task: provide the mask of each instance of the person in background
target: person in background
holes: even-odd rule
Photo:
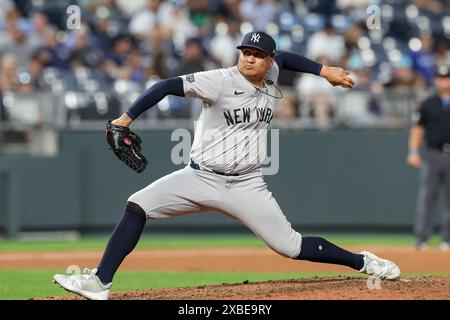
[[[247,21],[251,23],[255,29],[262,29],[266,28],[268,24],[272,21],[275,15],[275,9],[273,1],[269,0],[242,0],[239,5],[240,13],[244,21]]]
[[[411,53],[411,57],[413,64],[413,69],[420,77],[424,81],[426,86],[429,87],[433,85],[435,58],[433,50],[433,45],[434,41],[431,35],[423,35],[421,38],[422,48],[419,50]]]
[[[296,86],[297,92],[297,96],[301,97],[300,108],[301,109],[300,113],[302,117],[310,118],[314,119],[314,123],[321,129],[328,129],[335,114],[336,103],[337,101],[337,96],[341,90],[340,88],[329,86],[327,82],[323,79],[310,74],[302,74]],[[329,59],[325,56],[319,56],[316,61],[321,64],[330,64]]]
[[[317,59],[322,56],[326,57],[329,62],[333,64],[340,64],[342,59],[345,54],[345,42],[343,37],[336,32],[336,30],[331,22],[331,20],[327,20],[324,30],[319,31],[313,34],[307,43],[307,56],[313,59]]]
[[[420,178],[417,202],[417,214],[414,228],[415,244],[417,250],[427,249],[427,241],[433,231],[434,214],[440,191],[444,192],[446,207],[442,223],[442,238],[441,249],[446,251],[450,250],[450,66],[442,65],[437,68],[435,83],[437,92],[421,103],[418,120],[416,124],[411,127],[409,139],[409,154],[407,158],[408,164],[416,168],[420,168]],[[424,140],[426,145],[423,160],[419,152],[419,148]]]
[[[174,77],[186,74],[191,74],[197,72],[205,71],[207,68],[205,61],[207,61],[207,52],[203,45],[202,39],[198,38],[192,38],[187,40],[181,62],[173,72],[172,76]],[[170,108],[171,106],[170,114],[175,117],[180,118],[189,118],[196,109],[200,106],[195,99],[191,98],[185,99],[176,96],[174,97],[170,97]]]

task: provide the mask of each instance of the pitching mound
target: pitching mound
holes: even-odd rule
[[[274,281],[250,283],[246,281],[241,284],[228,284],[164,289],[146,290],[112,293],[109,299],[116,300],[263,300],[267,299],[274,300],[315,300],[319,299],[334,300],[377,300],[381,299],[396,300],[450,299],[450,277],[422,276],[420,277],[402,277],[396,281],[387,281],[369,278],[351,277],[316,278],[280,281]],[[84,299],[77,296],[67,296],[63,297],[50,297],[45,300],[53,300]]]

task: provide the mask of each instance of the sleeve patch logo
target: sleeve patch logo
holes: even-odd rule
[[[193,83],[195,80],[194,74],[189,74],[187,75],[186,76],[186,80],[191,83]]]

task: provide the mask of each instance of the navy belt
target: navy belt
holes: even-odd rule
[[[214,170],[210,170],[214,173],[219,175],[228,176],[238,176],[241,174],[233,173],[226,173]],[[190,166],[190,167],[196,170],[201,170],[200,166],[192,160],[191,159]]]

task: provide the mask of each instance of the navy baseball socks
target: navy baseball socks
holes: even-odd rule
[[[128,202],[124,213],[115,228],[110,238],[98,267],[97,275],[103,284],[107,284],[111,283],[115,273],[124,259],[135,247],[143,231],[146,220],[145,212],[137,205],[131,202]],[[295,259],[315,262],[336,264],[348,266],[356,270],[361,270],[364,265],[364,256],[361,254],[355,254],[338,247],[321,237],[302,237],[301,252]]]
[[[144,228],[146,220],[146,217],[145,213],[140,206],[131,202],[128,202],[123,215],[111,235],[99,265],[98,268],[97,275],[103,284],[107,284],[111,283],[115,273],[124,259],[135,247],[139,240]]]
[[[345,250],[331,243],[325,239],[320,237],[302,237],[301,250],[300,255],[294,259],[316,262],[344,265],[352,268],[356,270],[361,270],[364,265],[364,256],[361,254],[355,254]]]

